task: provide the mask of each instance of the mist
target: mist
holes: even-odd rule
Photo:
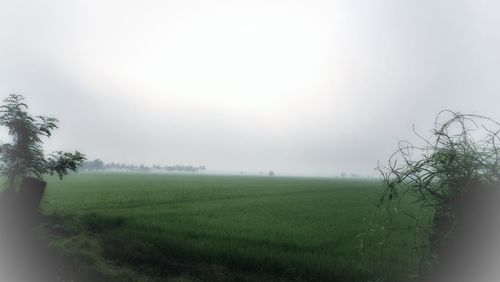
[[[500,20],[497,15],[500,3],[492,1],[386,1],[208,1],[14,1],[0,3],[0,97],[15,93],[24,95],[32,113],[58,117],[60,127],[47,144],[47,150],[80,150],[90,158],[123,163],[204,165],[215,171],[274,171],[278,174],[336,176],[343,172],[364,175],[376,175],[377,162],[386,160],[402,139],[414,140],[412,125],[424,135],[433,127],[436,114],[444,109],[485,115],[499,120],[500,88]],[[0,141],[8,138],[4,129]]]

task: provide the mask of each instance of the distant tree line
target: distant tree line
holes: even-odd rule
[[[192,173],[197,172],[202,170],[206,170],[205,166],[179,165],[168,166],[168,165],[163,166],[159,165],[147,166],[143,164],[137,165],[133,164],[117,163],[112,162],[110,163],[104,163],[101,159],[97,159],[90,161],[85,161],[82,166],[81,169],[85,171],[126,171],[135,172],[133,171],[142,172],[162,172],[160,171],[169,172],[187,172]]]

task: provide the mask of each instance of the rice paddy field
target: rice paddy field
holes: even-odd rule
[[[379,229],[365,235],[382,189],[381,182],[374,180],[352,180],[317,178],[138,174],[114,173],[100,174],[82,173],[69,176],[62,181],[50,177],[42,207],[43,214],[56,219],[54,224],[47,224],[40,232],[51,245],[79,263],[83,271],[95,271],[110,281],[304,281],[410,281],[418,271],[419,253],[414,247],[415,236],[410,232]],[[386,220],[383,215],[377,218],[378,224]],[[401,224],[413,224],[402,219]]]

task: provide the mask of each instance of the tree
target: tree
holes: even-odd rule
[[[99,159],[96,159],[92,161],[87,161],[83,162],[82,167],[82,169],[89,170],[102,170],[104,167],[104,165],[103,161]]]
[[[42,146],[43,142],[42,138],[51,136],[53,130],[57,128],[57,119],[52,117],[42,116],[33,116],[28,113],[28,107],[22,95],[12,94],[3,100],[4,105],[0,106],[0,125],[7,126],[9,135],[12,136],[12,143],[5,143],[0,145],[0,173],[7,177],[9,191],[14,191],[19,180],[25,177],[32,177],[42,180],[45,174],[57,174],[61,179],[71,171],[76,171],[80,165],[84,162],[85,156],[81,153],[77,151],[73,153],[64,152],[60,151],[52,153],[46,158]]]

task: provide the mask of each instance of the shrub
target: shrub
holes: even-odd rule
[[[422,217],[430,212],[433,216],[430,230],[416,226],[415,230],[430,232],[426,246],[436,250],[445,243],[456,228],[459,216],[463,217],[463,210],[464,204],[471,195],[471,190],[482,193],[487,190],[477,187],[497,187],[500,179],[500,150],[498,146],[500,141],[500,123],[483,116],[471,114],[462,114],[450,111],[441,111],[435,119],[435,126],[429,138],[424,138],[414,130],[421,144],[415,145],[408,142],[400,142],[398,150],[392,155],[385,166],[379,165],[379,170],[383,178],[385,188],[379,202],[379,209],[385,208],[391,217],[397,215],[403,214],[398,207],[402,199],[409,196],[417,201],[419,205],[419,211],[413,215],[416,225],[422,224]]]

